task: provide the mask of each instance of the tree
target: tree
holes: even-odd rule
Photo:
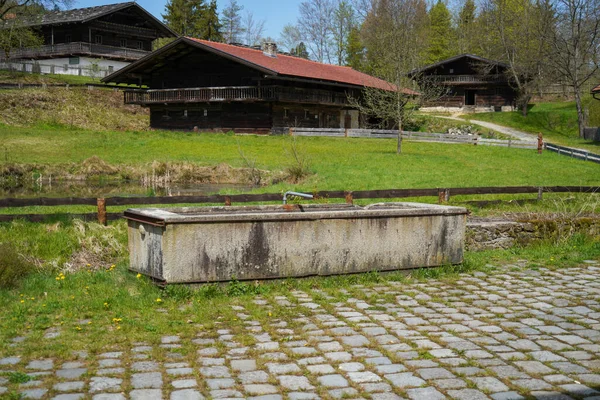
[[[308,51],[304,42],[300,42],[296,47],[290,50],[291,55],[295,56],[300,58],[309,59],[309,56]]]
[[[532,0],[486,0],[483,4],[484,11],[482,18],[489,31],[485,35],[490,41],[490,58],[504,61],[509,67],[506,74],[510,84],[517,92],[517,105],[523,115],[527,115],[529,101],[539,86],[541,80],[544,76],[543,70],[548,61],[545,57],[547,44],[543,37],[543,32],[552,26],[552,21],[539,2]]]
[[[247,11],[244,18],[243,23],[243,28],[245,40],[244,40],[246,45],[251,46],[259,45],[265,29],[264,27],[266,21],[262,20],[255,20],[252,11]]]
[[[46,10],[58,10],[69,7],[72,3],[72,0],[0,0],[0,21],[6,21],[5,16],[10,15],[19,17],[24,11],[30,13],[32,9],[36,9],[39,12]]]
[[[241,37],[243,33],[242,22],[240,11],[244,8],[237,3],[237,0],[229,0],[227,7],[223,10],[222,15],[223,34],[225,42],[229,43],[241,41]]]
[[[301,35],[299,30],[297,26],[290,24],[284,25],[284,27],[280,35],[279,43],[281,44],[282,48],[291,53],[300,44],[301,40]]]
[[[343,65],[345,62],[347,57],[348,41],[350,34],[355,25],[356,18],[355,13],[351,5],[345,0],[340,0],[333,13],[333,18],[331,28],[332,34],[332,38],[334,45],[335,57],[338,65]]]
[[[301,3],[299,9],[298,27],[313,59],[320,62],[331,62],[331,41],[332,37],[331,22],[334,12],[334,5],[332,0],[308,0]]]
[[[348,38],[346,45],[346,58],[345,63],[352,68],[359,71],[365,71],[366,56],[365,51],[366,51],[361,39],[360,30],[358,27],[353,27],[350,32]]]
[[[196,28],[198,33],[196,37],[206,40],[217,42],[223,41],[223,36],[221,31],[222,25],[219,19],[216,0],[211,0],[210,4],[207,5],[201,9],[198,26]]]
[[[436,4],[431,8],[429,18],[430,16],[431,28],[427,62],[431,64],[448,58],[456,54],[452,44],[455,43],[450,12],[442,0],[438,0]]]
[[[165,14],[162,15],[165,23],[172,29],[184,36],[188,36],[206,40],[217,41],[222,41],[223,37],[221,31],[222,27],[218,17],[216,0],[212,0],[208,5],[202,0],[169,0],[165,7]]]
[[[4,52],[6,59],[10,58],[10,54],[14,49],[24,47],[38,47],[44,44],[44,38],[35,30],[29,27],[27,23],[40,17],[45,10],[42,5],[33,3],[28,5],[22,5],[19,7],[10,8],[11,13],[6,13],[0,20],[0,50]]]
[[[200,14],[205,6],[204,1],[202,0],[195,2],[191,0],[169,0],[165,7],[165,14],[162,15],[165,24],[175,31],[184,36],[190,36],[195,37],[197,32],[196,30],[199,23]]]
[[[426,32],[422,30],[427,21],[427,11],[425,2],[421,0],[379,0],[365,20],[362,29],[362,37],[367,53],[368,67],[371,73],[389,82],[389,88],[385,90],[373,88],[365,88],[360,98],[350,100],[363,114],[376,120],[382,125],[396,129],[401,131],[405,122],[415,108],[410,105],[421,99],[422,101],[434,98],[436,87],[427,85],[425,81],[419,89],[419,96],[415,96],[415,92],[404,88],[415,88],[416,84],[406,73],[421,65],[424,57],[422,50],[426,41]],[[399,135],[398,148],[399,154],[401,146],[401,141]]]
[[[458,16],[457,27],[458,27],[456,36],[457,42],[457,49],[459,54],[463,54],[467,53],[472,54],[476,52],[476,44],[478,40],[478,31],[476,22],[476,8],[474,0],[466,0],[459,12]]]
[[[600,0],[547,0],[544,4],[544,10],[550,13],[554,22],[554,28],[543,31],[542,37],[549,45],[547,49],[553,74],[560,82],[565,82],[574,89],[578,119],[579,137],[584,138],[585,119],[582,102],[582,92],[586,83],[599,70],[600,56]]]

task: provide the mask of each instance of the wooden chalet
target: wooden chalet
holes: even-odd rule
[[[349,96],[358,97],[365,86],[388,90],[392,88],[389,83],[346,67],[330,65],[278,53],[275,44],[267,43],[262,49],[258,49],[189,38],[180,38],[170,44],[102,80],[106,82],[146,85],[150,90],[127,90],[124,94],[126,104],[137,104],[149,107],[151,112],[151,127],[165,129],[230,131],[243,132],[270,132],[285,131],[291,127],[322,128],[359,128],[359,112],[349,104]]]
[[[87,65],[97,63],[111,73],[151,53],[153,41],[158,38],[177,37],[178,35],[135,2],[122,3],[86,8],[47,12],[37,17],[24,20],[19,23],[31,28],[43,37],[44,44],[39,47],[13,49],[10,54],[10,61],[19,60],[34,60],[40,63],[59,66]],[[6,56],[0,51],[0,60]],[[60,68],[55,73],[61,73]]]
[[[469,54],[462,54],[410,72],[409,76],[421,84],[438,86],[440,95],[437,99],[426,103],[424,109],[431,108],[443,108],[451,111],[455,110],[510,111],[515,109],[517,92],[512,88],[507,73],[508,65],[481,57]]]

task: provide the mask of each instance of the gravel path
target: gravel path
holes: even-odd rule
[[[320,291],[295,291],[286,296],[253,299],[254,303],[269,310],[287,309],[288,319],[302,322],[293,325],[274,317],[268,325],[254,320],[242,306],[232,306],[252,341],[243,345],[236,340],[225,320],[213,331],[199,325],[195,337],[163,336],[160,345],[138,342],[129,347],[109,349],[98,355],[79,353],[77,360],[65,361],[58,356],[45,359],[27,359],[0,355],[0,395],[14,389],[28,398],[60,399],[164,399],[245,398],[266,400],[351,398],[381,400],[408,399],[422,400],[451,399],[599,399],[600,375],[600,263],[591,260],[578,267],[559,270],[528,270],[523,262],[503,267],[493,274],[462,274],[456,282],[437,280],[411,284],[390,282],[373,287],[355,286],[359,296],[349,296],[343,302]],[[2,373],[13,370],[23,372],[35,377],[33,381],[21,385],[9,383]],[[19,338],[14,341],[15,355],[23,342],[34,338]],[[161,353],[162,362],[154,358]]]
[[[440,118],[458,121],[472,123],[501,133],[515,138],[519,140],[528,141],[537,141],[537,135],[532,134],[521,131],[496,124],[488,122],[475,120],[473,119],[466,120],[462,118],[451,116],[435,116],[436,118]]]

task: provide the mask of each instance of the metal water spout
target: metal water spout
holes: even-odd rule
[[[292,191],[288,191],[284,193],[283,198],[283,204],[287,204],[287,196],[290,195],[301,197],[308,199],[313,199],[314,197],[313,195],[302,193]]]

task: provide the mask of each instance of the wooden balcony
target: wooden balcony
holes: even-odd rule
[[[31,48],[22,48],[11,51],[10,56],[11,59],[44,58],[49,58],[62,56],[66,57],[76,55],[109,58],[127,60],[136,60],[148,55],[150,51],[94,44],[83,42],[72,42],[63,44],[47,45]],[[0,59],[5,59],[4,52],[0,52]]]
[[[424,78],[426,79],[438,83],[454,85],[465,84],[497,83],[506,83],[507,79],[505,75],[431,75]]]
[[[217,87],[145,90],[124,90],[124,104],[131,104],[146,105],[150,104],[228,102],[240,102],[273,101],[312,104],[339,105],[348,105],[348,100],[346,94],[326,91],[299,89],[277,86],[242,86],[238,87]]]

